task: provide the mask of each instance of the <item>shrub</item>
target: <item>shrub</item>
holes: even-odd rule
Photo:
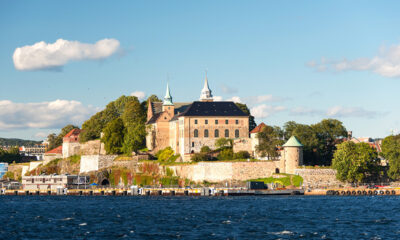
[[[191,160],[195,162],[206,161],[208,161],[210,159],[208,155],[204,153],[196,153],[192,155]]]
[[[233,159],[233,150],[231,149],[223,149],[218,155],[218,159],[221,160],[229,160]]]
[[[174,171],[170,168],[167,167],[166,170],[166,174],[168,177],[172,177],[174,173]]]
[[[157,152],[156,156],[160,162],[161,160],[162,162],[167,160],[174,155],[174,152],[171,147],[168,147],[164,149]]]
[[[235,159],[245,159],[250,158],[250,156],[249,152],[245,151],[240,151],[236,153],[235,152],[233,156],[234,158]]]
[[[208,153],[212,150],[207,146],[203,146],[200,151],[200,153]]]

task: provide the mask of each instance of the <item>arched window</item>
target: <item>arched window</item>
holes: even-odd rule
[[[196,137],[197,139],[198,135],[198,130],[196,128],[194,131],[194,137]]]
[[[219,131],[217,128],[214,133],[214,137],[217,138],[219,137]]]
[[[204,137],[209,137],[209,133],[207,129],[205,129],[204,132]]]
[[[239,138],[239,130],[237,128],[235,131],[235,138]]]
[[[229,130],[227,128],[225,131],[225,138],[229,138]]]

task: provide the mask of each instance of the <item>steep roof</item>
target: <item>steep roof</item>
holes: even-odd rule
[[[73,129],[64,136],[64,138],[67,137],[69,137],[73,135],[77,135],[76,136],[80,134],[81,130],[77,128]]]
[[[46,152],[45,154],[62,154],[62,146],[58,146],[60,147],[57,147],[51,150]]]
[[[265,129],[266,125],[267,124],[264,124],[263,122],[261,123],[253,129],[250,133],[258,133],[262,131],[264,127]]]
[[[176,102],[178,103],[174,103],[175,114],[184,112],[191,103],[192,102]],[[152,109],[154,114],[157,114],[162,112],[162,108],[163,104],[162,102],[151,102]]]
[[[234,104],[234,102],[223,101],[217,102],[205,102],[195,101],[190,105],[184,113],[182,113],[182,116],[248,116],[248,115],[244,113],[241,109]]]
[[[291,136],[289,140],[282,146],[285,147],[303,147],[303,146],[298,140],[295,136]]]

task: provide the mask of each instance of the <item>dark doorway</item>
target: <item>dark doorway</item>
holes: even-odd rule
[[[104,179],[101,183],[102,186],[110,185],[109,180],[108,179]]]
[[[277,174],[281,172],[280,171],[279,168],[276,168],[275,170],[275,174],[276,172]]]

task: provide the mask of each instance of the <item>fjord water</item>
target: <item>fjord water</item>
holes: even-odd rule
[[[121,238],[132,239],[396,239],[400,238],[400,197],[394,196],[293,196],[271,197],[141,197],[127,196],[123,197],[101,196],[92,197],[84,196],[0,196],[0,239],[117,239]]]

